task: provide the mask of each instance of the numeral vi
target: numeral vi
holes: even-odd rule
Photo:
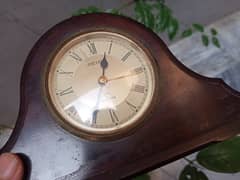
[[[115,111],[111,109],[109,111],[111,119],[113,123],[117,123],[119,120]]]

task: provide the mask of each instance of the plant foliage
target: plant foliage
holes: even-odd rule
[[[209,44],[209,37],[207,35],[203,34],[202,35],[202,42],[204,46],[208,46]]]
[[[180,175],[179,180],[208,180],[208,177],[201,171],[200,171],[195,167],[191,165],[187,165],[183,170]]]
[[[150,176],[147,174],[142,174],[144,175],[137,176],[131,179],[134,180],[151,180]]]
[[[199,152],[197,156],[197,160],[199,164],[208,169],[216,172],[225,173],[235,173],[240,172],[240,137],[236,137],[234,138],[229,140],[209,147]]]
[[[188,28],[181,32],[180,29],[180,23],[177,17],[174,16],[172,10],[166,5],[164,0],[157,0],[153,1],[147,0],[135,0],[122,6],[121,8],[117,8],[105,10],[103,10],[94,6],[90,6],[86,8],[82,8],[77,11],[72,15],[77,16],[84,14],[94,13],[98,13],[102,12],[109,13],[127,16],[121,12],[122,9],[130,5],[130,4],[134,4],[134,10],[135,16],[131,18],[133,18],[147,27],[151,29],[156,33],[166,33],[171,41],[179,37],[183,38],[191,36],[195,32],[201,33],[201,38],[203,46],[208,46],[211,42],[215,47],[221,48],[220,43],[217,37],[218,33],[216,29],[212,28],[209,33],[209,35],[206,33],[204,26],[198,23],[193,23],[191,27]],[[210,42],[209,36],[212,36]]]
[[[78,10],[74,13],[73,12],[73,16],[77,16],[85,14],[95,13],[102,12],[102,10],[94,6],[90,6],[86,8],[82,8]]]
[[[203,33],[205,31],[204,26],[200,24],[195,23],[193,24],[192,25],[195,30]]]

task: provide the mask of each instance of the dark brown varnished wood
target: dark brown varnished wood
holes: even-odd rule
[[[45,133],[49,131],[63,131],[55,121],[45,104],[42,91],[44,84],[43,74],[44,69],[51,59],[56,51],[67,41],[79,34],[94,31],[107,31],[120,33],[126,36],[145,47],[150,53],[156,61],[159,72],[159,94],[156,98],[157,103],[143,125],[135,131],[127,136],[119,139],[105,142],[92,142],[78,138],[77,142],[84,151],[84,161],[79,161],[79,169],[65,177],[76,177],[79,179],[114,179],[125,178],[138,173],[158,167],[191,153],[210,143],[221,141],[232,137],[240,132],[240,93],[230,88],[220,79],[213,79],[204,77],[195,73],[184,66],[174,57],[163,42],[153,32],[142,25],[128,18],[106,14],[92,14],[78,17],[74,17],[59,24],[54,27],[42,36],[32,50],[25,64],[22,76],[21,87],[21,101],[20,110],[16,126],[12,135],[6,145],[1,149],[1,153],[9,151],[16,146],[20,146],[21,142],[26,142],[31,137],[44,129]],[[61,143],[46,138],[46,136],[39,137],[42,142]],[[74,138],[68,133],[66,133],[65,138]],[[19,136],[18,143],[14,145]],[[48,149],[45,149],[45,153],[48,153]],[[31,154],[27,154],[31,160]],[[34,161],[32,166],[34,170]]]

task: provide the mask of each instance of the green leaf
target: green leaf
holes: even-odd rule
[[[100,11],[103,11],[98,8],[94,6],[89,6],[88,8],[88,12],[91,13],[102,12]]]
[[[187,37],[191,36],[192,34],[193,33],[191,28],[187,29],[183,31],[181,36],[184,38]]]
[[[164,5],[160,2],[156,2],[158,3],[153,4],[153,9],[154,7],[157,11],[155,20],[156,20],[155,30],[156,32],[160,32],[162,20],[164,15],[164,10],[163,12]]]
[[[202,37],[202,42],[204,46],[208,46],[209,44],[209,39],[207,35],[203,34]]]
[[[119,15],[121,15],[120,11],[118,9],[112,8],[114,9],[108,9],[104,11],[107,13]]]
[[[204,32],[204,26],[200,24],[194,23],[196,24],[192,24],[193,28],[198,31],[200,32]]]
[[[215,28],[211,28],[211,32],[213,36],[216,36],[218,33],[216,29]]]
[[[165,5],[163,1],[158,1],[153,4],[152,3],[153,10],[155,13],[155,28],[154,30],[159,33],[160,32],[165,32],[168,28],[170,25],[170,21],[175,18],[172,17],[172,13],[170,9]]]
[[[163,4],[165,3],[165,0],[157,0],[157,2],[159,2]]]
[[[135,5],[135,9],[136,19],[140,22],[144,24],[146,26],[152,29],[154,28],[155,24],[155,18],[152,12],[152,6],[145,2],[146,1],[140,0],[138,1],[137,1]]]
[[[151,179],[149,175],[148,174],[144,174],[133,178],[132,180],[150,180]]]
[[[159,31],[162,32],[166,31],[166,30],[168,27],[170,23],[169,23],[171,19],[171,11],[167,6],[163,5],[162,10],[163,11],[159,13],[163,13],[160,15],[162,16],[159,23]]]
[[[180,175],[179,178],[179,180],[208,180],[208,177],[201,171],[197,171],[199,170],[195,167],[190,165],[187,165],[183,170]]]
[[[175,37],[179,29],[179,24],[177,20],[178,19],[172,18],[171,19],[169,22],[168,31],[168,36],[170,40],[173,40]]]
[[[86,8],[82,8],[78,10],[74,13],[73,12],[73,16],[80,16],[78,15],[93,13],[102,12],[102,10],[94,6],[90,6]]]
[[[197,169],[194,167],[190,165],[187,165],[183,170],[180,175],[179,180],[191,180],[189,179],[193,180],[196,180],[196,175]]]
[[[200,170],[197,174],[198,178],[198,180],[208,180],[208,177],[201,171]]]
[[[221,46],[219,41],[217,37],[212,37],[212,42],[216,47],[220,48]]]
[[[223,173],[235,173],[240,172],[240,137],[235,137],[230,140],[211,146],[203,150],[197,155],[197,159],[198,163],[202,165],[204,167],[212,171]]]
[[[85,9],[79,9],[79,10],[73,13],[72,16],[78,16],[83,14],[87,14],[87,10]]]

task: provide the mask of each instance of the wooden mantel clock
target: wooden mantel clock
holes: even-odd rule
[[[66,179],[73,180],[87,179],[102,180],[112,180],[126,178],[138,173],[158,167],[197,150],[207,144],[223,140],[240,133],[240,93],[230,88],[221,79],[210,79],[197,74],[182,65],[171,53],[157,35],[142,25],[128,18],[103,13],[79,16],[67,20],[57,25],[44,34],[34,47],[28,57],[23,71],[21,85],[21,102],[19,116],[13,133],[1,152],[11,151],[24,153],[31,161],[31,180],[62,180]]]

